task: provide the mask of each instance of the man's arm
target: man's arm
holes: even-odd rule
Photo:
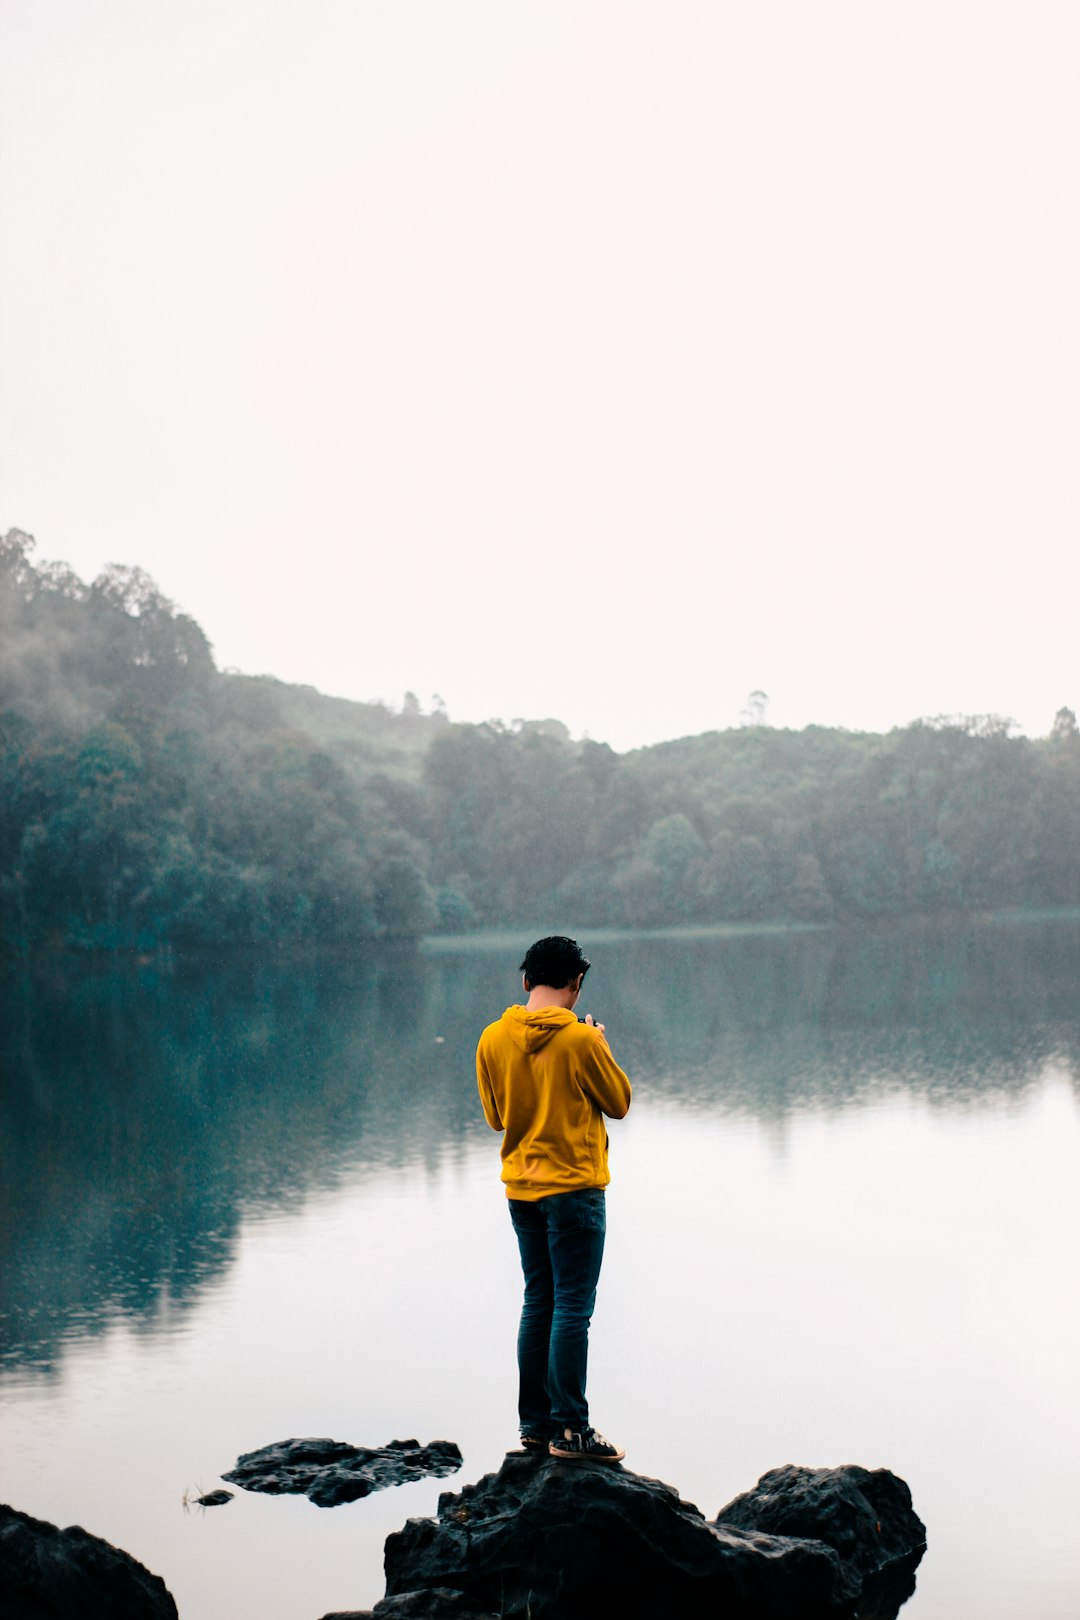
[[[501,1132],[504,1128],[495,1099],[490,1077],[483,1053],[482,1043],[477,1047],[476,1060],[477,1084],[485,1118],[491,1129]]]
[[[601,1026],[597,1026],[597,1038],[590,1040],[588,1049],[583,1056],[583,1088],[607,1117],[617,1119],[624,1118],[630,1108],[632,1094],[629,1080],[612,1055]]]

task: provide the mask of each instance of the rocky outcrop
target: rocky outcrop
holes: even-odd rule
[[[375,1610],[351,1611],[336,1611],[323,1616],[322,1620],[374,1620],[498,1620],[495,1616],[478,1611],[468,1598],[459,1591],[443,1588],[422,1592],[411,1592],[392,1598],[383,1598]]]
[[[904,1483],[885,1471],[781,1469],[763,1477],[757,1488],[729,1505],[712,1524],[669,1486],[609,1465],[510,1458],[497,1473],[440,1498],[437,1518],[411,1520],[386,1542],[387,1595],[372,1613],[377,1620],[584,1620],[608,1613],[622,1620],[655,1620],[659,1614],[689,1620],[814,1620],[891,1620],[909,1590],[926,1539]]]
[[[831,1547],[839,1557],[858,1604],[859,1620],[889,1620],[915,1588],[915,1569],[925,1548],[925,1528],[914,1512],[908,1485],[885,1469],[872,1471],[853,1465],[830,1469],[813,1469],[788,1465],[765,1474],[754,1489],[730,1502],[717,1516],[716,1525],[755,1530],[775,1536],[813,1538]]]
[[[129,1555],[78,1526],[62,1529],[0,1504],[0,1612],[6,1620],[99,1620],[102,1615],[114,1620],[177,1620],[177,1607],[164,1582]]]
[[[319,1507],[332,1507],[361,1498],[379,1490],[430,1476],[445,1477],[461,1467],[461,1451],[454,1442],[435,1441],[423,1447],[416,1439],[394,1440],[380,1448],[364,1448],[320,1437],[284,1441],[241,1456],[232,1470],[221,1477],[248,1490],[276,1494],[304,1494]]]

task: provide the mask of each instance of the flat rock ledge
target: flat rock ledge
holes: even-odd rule
[[[454,1442],[437,1440],[423,1446],[416,1439],[392,1440],[385,1447],[367,1448],[325,1438],[305,1438],[279,1442],[241,1456],[232,1470],[220,1477],[247,1490],[275,1494],[304,1494],[318,1507],[332,1507],[359,1499],[376,1491],[428,1477],[445,1477],[461,1467],[461,1451]]]
[[[710,1522],[669,1485],[609,1465],[509,1458],[498,1472],[440,1498],[437,1519],[413,1519],[385,1542],[386,1595],[372,1611],[352,1611],[351,1620],[592,1620],[599,1614],[626,1620],[717,1620],[892,1620],[915,1586],[914,1572],[925,1549],[925,1528],[914,1512],[906,1484],[886,1470],[871,1471],[852,1465],[830,1469],[784,1466],[764,1475],[753,1490],[735,1499]]]
[[[177,1607],[164,1582],[128,1554],[77,1526],[62,1529],[0,1504],[0,1613],[4,1620],[102,1620],[177,1620]]]

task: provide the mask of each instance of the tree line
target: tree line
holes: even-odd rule
[[[452,725],[443,713],[346,702],[273,680],[219,672],[205,635],[140,569],[111,566],[88,585],[63,563],[35,563],[32,538],[14,529],[0,543],[0,893],[5,951],[23,953],[48,944],[102,949],[392,939],[488,926],[644,927],[725,922],[820,921],[1018,907],[1080,907],[1080,733],[1073,711],[1062,707],[1047,738],[1026,739],[997,716],[932,718],[880,735],[813,726],[794,733],[753,723],[618,755],[603,743],[573,740],[558,721]]]

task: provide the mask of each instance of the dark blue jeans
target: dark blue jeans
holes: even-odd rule
[[[520,1432],[549,1439],[553,1431],[568,1428],[579,1431],[589,1426],[586,1387],[588,1336],[607,1230],[604,1190],[591,1188],[551,1195],[534,1201],[508,1200],[519,1246],[525,1286],[518,1340]]]

